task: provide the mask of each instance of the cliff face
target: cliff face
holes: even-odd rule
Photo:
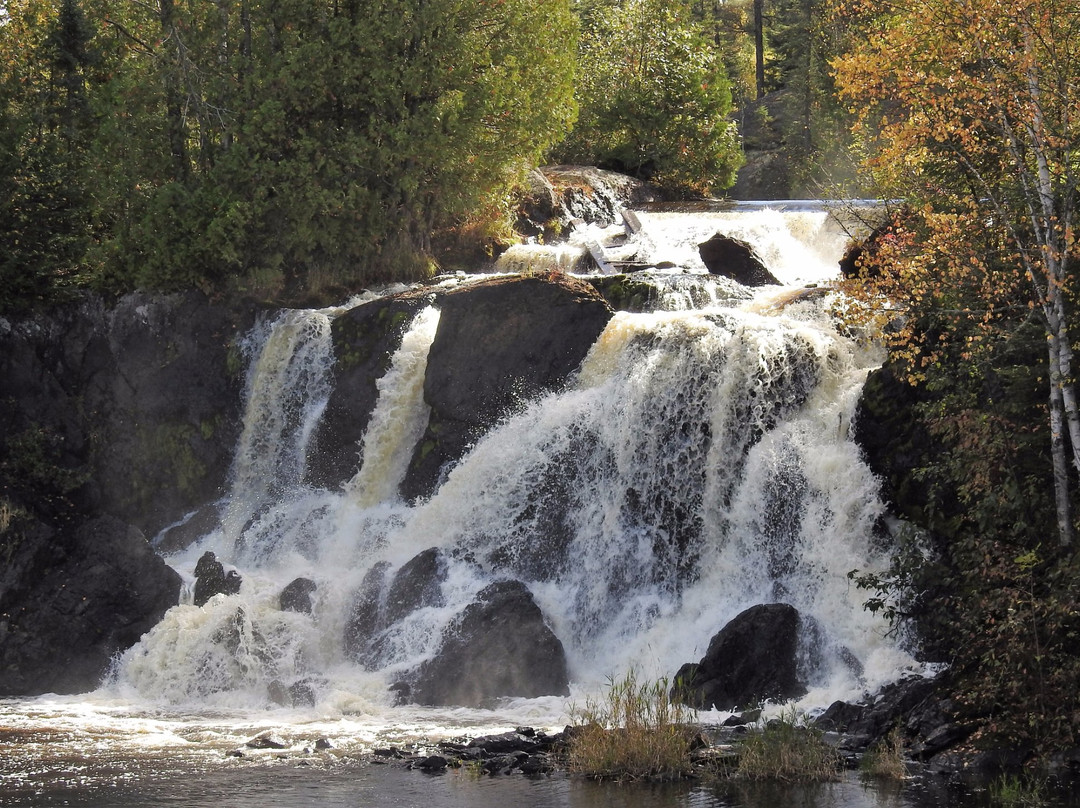
[[[211,305],[198,294],[150,297],[136,293],[109,307],[96,298],[33,317],[0,320],[0,556],[6,561],[0,580],[0,693],[71,692],[94,687],[114,654],[135,642],[179,596],[180,578],[152,552],[145,538],[223,492],[240,421],[243,364],[237,343],[254,316]]]
[[[135,293],[109,309],[97,298],[33,318],[0,320],[0,479],[4,498],[56,525],[91,513],[109,513],[150,534],[223,491],[232,450],[239,429],[243,366],[237,337],[248,329],[254,317],[210,305],[199,294],[151,297]]]

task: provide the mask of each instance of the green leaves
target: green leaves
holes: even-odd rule
[[[588,9],[588,27],[582,36],[578,93],[581,110],[573,133],[558,149],[559,160],[594,163],[664,184],[703,192],[730,186],[742,158],[735,127],[726,120],[731,108],[730,88],[719,55],[707,44],[684,3],[669,3],[658,0],[625,0]]]

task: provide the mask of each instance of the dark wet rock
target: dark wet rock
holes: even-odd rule
[[[769,272],[760,258],[748,243],[728,236],[719,233],[698,245],[700,257],[710,273],[730,278],[745,286],[756,287],[767,285],[778,285],[779,281]]]
[[[289,583],[282,591],[279,596],[279,606],[282,610],[310,614],[312,610],[311,594],[317,590],[317,584],[308,578],[300,577]]]
[[[482,750],[485,754],[492,755],[519,752],[531,753],[548,747],[550,744],[546,739],[537,737],[535,730],[531,730],[531,735],[519,730],[488,736],[481,736],[470,740],[467,746],[469,748]]]
[[[156,550],[164,555],[182,551],[220,526],[221,515],[218,503],[212,503],[198,509],[182,522],[164,530],[156,537],[153,543]]]
[[[440,755],[429,755],[413,763],[411,767],[426,772],[435,773],[445,771],[449,764],[448,759]]]
[[[315,705],[317,701],[316,691],[314,685],[308,681],[299,681],[293,683],[288,690],[290,702],[292,706],[301,706],[310,707]]]
[[[410,699],[418,704],[480,706],[503,696],[534,697],[548,695],[567,695],[569,691],[565,654],[562,644],[548,627],[528,588],[519,581],[503,581],[489,585],[478,594],[476,600],[458,616],[447,630],[442,647],[433,659],[421,666],[412,684]]]
[[[799,648],[800,616],[797,610],[786,604],[765,604],[751,607],[737,616],[712,638],[706,653],[699,663],[685,665],[676,675],[671,697],[699,709],[729,709],[758,704],[765,699],[786,700],[806,694],[806,686],[799,676]]]
[[[115,656],[132,645],[162,617],[166,610],[178,603],[182,579],[155,554],[142,534],[135,528],[111,516],[96,517],[68,532],[57,532],[33,520],[10,526],[4,537],[8,563],[0,571],[0,695],[34,695],[47,692],[66,693],[84,692],[97,686]]]
[[[378,299],[353,308],[336,318],[331,327],[334,356],[332,392],[312,437],[307,460],[307,480],[317,486],[336,488],[353,478],[361,463],[361,441],[378,398],[377,382],[389,368],[393,354],[400,345],[403,336],[416,314],[431,302],[431,292],[410,292]]]
[[[196,564],[195,572],[196,582],[193,595],[193,601],[195,606],[202,606],[217,594],[233,595],[239,593],[242,582],[241,576],[234,570],[226,571],[223,565],[212,551],[206,551]]]
[[[248,748],[255,749],[285,749],[289,746],[287,742],[279,736],[269,732],[265,732],[251,739],[245,744]]]
[[[365,575],[353,600],[345,628],[344,645],[346,653],[354,660],[362,663],[367,660],[371,650],[371,644],[380,625],[380,606],[387,573],[390,568],[389,562],[381,561],[374,565]]]
[[[94,296],[33,316],[3,318],[0,328],[0,457],[8,458],[0,472],[17,498],[30,502],[51,523],[75,510],[83,519],[107,512],[151,535],[223,492],[241,415],[242,369],[232,357],[237,336],[248,328],[253,314],[211,305],[201,294],[149,295],[136,292],[109,306]]]
[[[394,574],[386,594],[383,621],[384,625],[391,625],[421,608],[442,606],[446,603],[441,588],[448,575],[447,561],[442,550],[438,548],[430,548],[413,557]]]
[[[549,276],[512,276],[495,278],[451,291],[438,298],[441,314],[438,329],[429,354],[423,394],[431,409],[428,427],[415,449],[401,492],[408,499],[426,498],[436,490],[444,473],[491,427],[541,393],[559,389],[579,366],[614,312],[591,285],[554,272]]]

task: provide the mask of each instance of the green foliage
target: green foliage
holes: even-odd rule
[[[838,751],[826,742],[821,731],[808,725],[804,717],[793,710],[789,714],[768,721],[762,729],[753,732],[741,743],[737,776],[748,780],[776,780],[788,782],[804,782],[836,780],[842,770],[842,762]]]
[[[430,274],[430,235],[498,207],[525,168],[567,131],[574,115],[573,77],[577,25],[566,0],[538,4],[515,0],[404,0],[375,4],[313,0],[258,0],[238,5],[171,0],[156,7],[91,0],[62,0],[58,10],[39,0],[11,0],[6,7],[11,20],[0,29],[0,116],[6,206],[0,212],[8,239],[0,271],[5,300],[40,297],[50,289],[57,269],[91,274],[79,279],[105,290],[191,288],[297,299],[331,288]],[[544,31],[550,46],[534,48],[537,31]]]
[[[599,779],[640,779],[663,780],[678,779],[689,771],[689,755],[696,732],[689,724],[693,712],[683,705],[672,702],[669,697],[669,683],[664,679],[653,682],[640,683],[631,671],[623,679],[609,683],[606,701],[599,703],[590,702],[573,716],[575,728],[569,740],[569,765],[571,772]]]
[[[1047,781],[1043,778],[1031,775],[1014,775],[1002,774],[993,780],[988,787],[988,791],[992,805],[1001,808],[1035,808],[1048,804],[1049,800],[1047,785]]]
[[[706,43],[700,26],[693,21],[686,3],[657,0],[620,0],[616,2],[590,4],[582,9],[583,27],[580,50],[579,119],[572,133],[555,153],[563,161],[593,163],[666,185],[701,192],[729,187],[742,160],[737,134],[727,117],[731,109],[731,93],[720,56]]]

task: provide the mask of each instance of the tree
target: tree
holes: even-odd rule
[[[623,0],[605,4],[591,4],[579,9],[583,19],[578,89],[579,119],[572,133],[556,152],[561,160],[594,163],[659,183],[703,192],[729,187],[742,160],[737,134],[727,117],[731,109],[731,92],[720,56],[708,44],[686,3],[657,0]]]
[[[78,271],[88,245],[90,225],[86,190],[85,157],[93,126],[85,85],[96,56],[91,45],[93,33],[77,0],[62,0],[58,10],[31,1],[8,3],[6,20],[0,28],[0,128],[0,261],[0,307],[9,308],[51,300]]]
[[[1075,253],[1073,227],[1076,204],[1080,118],[1074,104],[1080,76],[1080,8],[1070,0],[1021,0],[1006,7],[990,0],[919,0],[899,6],[875,4],[863,44],[835,63],[839,85],[858,120],[859,131],[872,155],[867,164],[886,195],[908,197],[927,213],[922,219],[933,233],[961,222],[960,233],[992,234],[993,252],[932,264],[938,274],[927,282],[942,288],[966,284],[975,273],[985,275],[983,315],[1003,306],[1027,305],[1040,320],[1046,337],[1049,385],[1049,426],[1059,543],[1073,544],[1069,462],[1080,471],[1080,414],[1073,375],[1070,333],[1073,314],[1069,264]],[[896,258],[911,265],[925,265],[926,250],[916,249]],[[1010,276],[1010,264],[1022,272],[1027,285],[1020,299]]]

